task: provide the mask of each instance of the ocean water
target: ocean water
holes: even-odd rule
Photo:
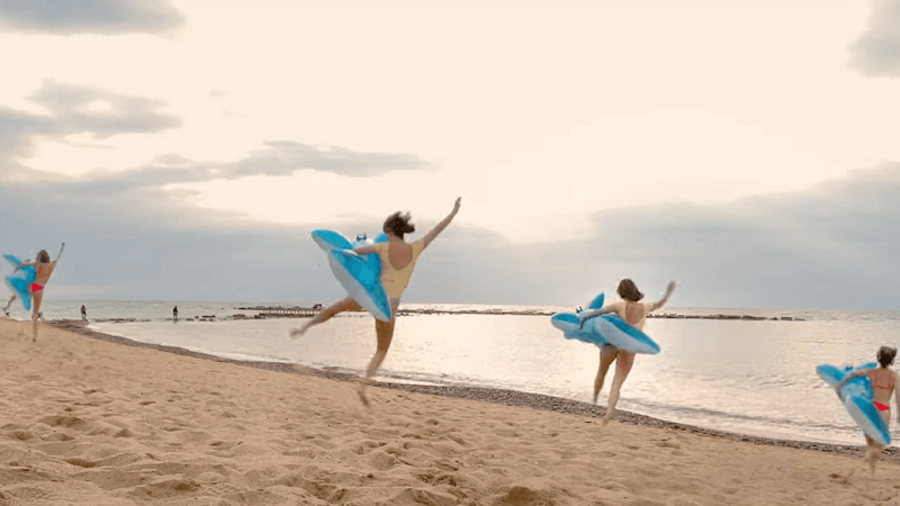
[[[644,331],[660,344],[662,352],[655,356],[638,355],[633,369],[622,390],[619,408],[664,419],[732,432],[785,439],[861,445],[864,438],[838,402],[836,394],[814,374],[817,364],[845,365],[872,361],[879,345],[900,345],[900,312],[858,312],[795,310],[670,308],[664,312],[688,315],[750,315],[770,318],[792,316],[805,321],[794,321],[652,318],[647,321]],[[399,317],[392,346],[378,377],[383,380],[505,388],[589,402],[599,359],[597,347],[564,339],[543,314],[413,314]],[[305,322],[300,318],[275,318],[259,320],[231,320],[235,313],[253,317],[258,311],[237,308],[279,304],[262,302],[177,302],[182,321],[171,321],[172,302],[91,301],[87,303],[91,329],[144,342],[170,345],[235,359],[298,363],[311,367],[362,374],[375,348],[373,319],[364,314],[340,315],[295,341],[288,337],[289,329]],[[409,304],[404,308],[486,313],[504,311],[547,313],[570,308]],[[79,319],[81,302],[47,300],[44,314],[47,319]],[[611,369],[599,402],[604,405],[613,373]],[[216,321],[185,321],[190,317],[214,316]],[[891,433],[900,436],[896,423]],[[21,310],[14,317],[26,317]],[[113,319],[137,319],[123,322]]]

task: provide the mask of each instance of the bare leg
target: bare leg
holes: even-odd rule
[[[375,325],[377,340],[377,349],[368,366],[366,374],[361,383],[359,393],[360,398],[364,405],[368,406],[369,402],[365,392],[366,388],[379,369],[385,358],[392,340],[395,326],[397,308],[399,301],[392,301],[392,316],[390,321],[386,322],[376,319]]]
[[[869,465],[873,478],[875,471],[876,463],[884,447],[868,436],[866,436],[867,450],[866,448],[865,459]],[[890,427],[890,410],[882,411],[880,413],[887,427]]]
[[[613,416],[619,397],[621,388],[631,369],[634,361],[635,354],[618,350],[616,351],[616,366],[615,373],[608,400],[605,417],[603,423],[605,426]]]
[[[876,462],[877,458],[881,451],[881,446],[868,436],[865,436],[867,447],[865,454],[865,460],[868,465],[873,476],[874,477]]]
[[[326,308],[321,311],[314,317],[301,327],[296,327],[290,330],[290,337],[295,338],[301,336],[311,327],[325,322],[337,314],[344,311],[358,311],[362,308],[352,298],[347,297]]]
[[[37,290],[33,295],[32,320],[36,321],[37,319],[42,317],[41,310],[42,301],[44,290]]]
[[[608,345],[602,347],[600,351],[600,361],[597,375],[594,382],[593,399],[593,403],[596,404],[598,396],[602,388],[607,373],[609,368],[616,356],[615,349]]]
[[[8,316],[9,316],[9,309],[17,297],[14,293],[8,301],[7,305],[3,308],[4,313]]]

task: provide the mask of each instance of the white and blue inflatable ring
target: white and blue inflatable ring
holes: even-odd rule
[[[340,233],[330,230],[319,229],[311,231],[312,238],[328,255],[329,265],[335,277],[351,298],[376,318],[383,321],[391,321],[392,311],[389,299],[380,281],[381,261],[377,254],[358,255],[351,250],[365,245],[387,241],[387,237],[381,233],[374,241],[360,235],[354,243],[350,241]]]

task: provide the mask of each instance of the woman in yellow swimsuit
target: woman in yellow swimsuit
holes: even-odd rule
[[[888,427],[890,427],[891,394],[893,394],[897,405],[900,406],[900,375],[890,367],[893,363],[898,349],[887,346],[883,346],[877,351],[876,358],[880,366],[873,369],[866,369],[854,372],[845,376],[835,388],[839,389],[850,379],[857,376],[864,376],[868,377],[873,388],[873,402]],[[882,450],[882,446],[866,434],[867,451],[866,449],[865,459],[874,474],[876,461]],[[900,408],[895,419],[900,423]]]
[[[377,339],[377,349],[368,366],[359,394],[364,404],[368,405],[365,388],[384,360],[392,340],[397,310],[402,294],[409,282],[418,257],[427,246],[449,225],[460,209],[461,197],[456,200],[452,212],[420,239],[408,244],[404,239],[405,234],[415,232],[415,227],[410,221],[410,215],[397,212],[389,216],[384,223],[383,230],[389,241],[353,249],[355,253],[361,255],[377,253],[381,261],[381,272],[380,279],[391,304],[391,320],[386,322],[376,319],[375,324]],[[310,327],[325,322],[342,311],[361,311],[360,305],[350,297],[347,297],[323,310],[303,326],[289,331],[292,337],[303,335]]]
[[[617,291],[622,300],[593,311],[585,311],[579,315],[581,320],[602,314],[614,312],[623,320],[642,331],[647,316],[650,312],[660,308],[665,304],[675,288],[674,281],[669,283],[665,294],[659,301],[651,303],[639,303],[643,296],[631,279],[622,279],[618,286]],[[593,400],[595,404],[602,388],[608,369],[615,360],[616,368],[609,396],[603,424],[607,424],[614,414],[621,388],[633,365],[635,353],[625,351],[608,344],[601,347],[599,368],[594,383]]]

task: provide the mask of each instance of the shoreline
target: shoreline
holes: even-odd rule
[[[241,313],[235,313],[229,316],[205,315],[186,316],[178,319],[179,321],[200,322],[237,321],[294,318],[307,318],[315,316],[318,310],[298,306],[292,307],[258,307],[238,307],[232,309],[243,311],[258,311],[253,315],[248,315]],[[526,310],[504,309],[472,310],[465,309],[459,310],[435,309],[402,309],[398,311],[397,317],[428,315],[473,315],[496,316],[539,316],[550,317],[559,312],[548,310]],[[795,316],[773,316],[767,317],[750,315],[704,314],[697,315],[678,313],[647,314],[647,318],[658,319],[707,320],[750,321],[805,322],[806,319]],[[159,321],[174,321],[171,317],[160,318],[112,317],[110,318],[93,318],[92,321],[98,323],[129,323]],[[61,321],[80,321],[78,320],[54,320],[47,323]],[[356,313],[365,313],[362,310]]]
[[[540,309],[443,309],[435,308],[407,309],[401,307],[398,311],[398,316],[409,315],[500,315],[523,316],[552,316],[559,311]],[[675,319],[739,320],[754,321],[807,321],[803,318],[794,316],[778,316],[768,317],[748,315],[733,315],[720,313],[712,314],[686,314],[674,312],[648,314],[646,318]],[[297,306],[288,307],[276,306],[255,306],[251,307],[235,307],[234,310],[251,311],[258,311],[257,316],[243,316],[240,318],[297,317],[311,316],[308,312],[317,312],[322,308]],[[201,318],[216,318],[212,315]]]
[[[420,385],[375,380],[372,385],[379,388],[418,393],[440,397],[470,400],[500,405],[520,407],[543,411],[568,414],[590,418],[601,418],[606,409],[597,405],[540,394],[503,389],[477,387]],[[79,320],[55,320],[46,324],[56,328],[99,340],[134,347],[151,349],[188,357],[278,372],[307,375],[344,382],[358,382],[359,377],[354,374],[327,371],[284,363],[234,360],[172,346],[145,343],[88,329],[87,322]],[[663,420],[618,409],[614,421],[629,425],[660,428],[736,442],[743,442],[767,446],[789,448],[858,457],[862,457],[866,447],[861,441],[859,445],[848,445],[770,438],[729,432]],[[900,448],[889,446],[883,450],[880,461],[900,464]]]

